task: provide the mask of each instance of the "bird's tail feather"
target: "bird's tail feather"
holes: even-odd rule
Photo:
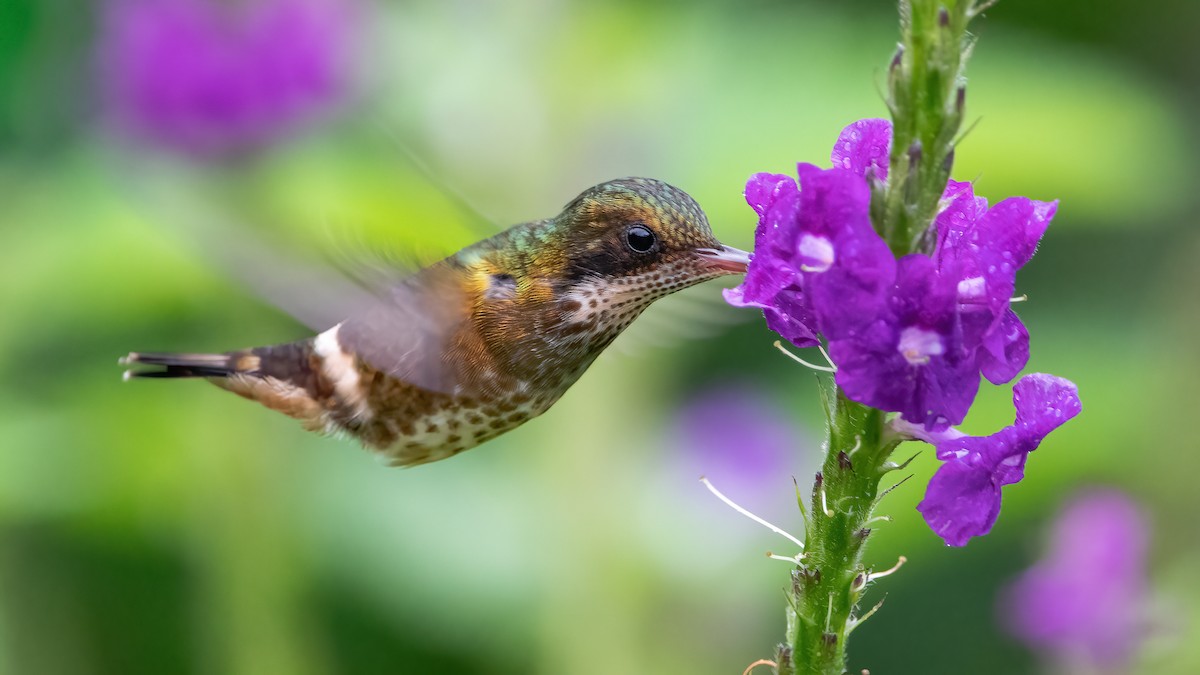
[[[310,429],[326,428],[325,404],[334,394],[333,384],[321,372],[322,358],[315,352],[312,338],[290,343],[214,354],[133,352],[119,361],[130,368],[124,372],[124,379],[163,378],[205,378],[217,386],[304,421]]]
[[[257,368],[257,363],[247,363],[247,352],[234,352],[218,354],[163,353],[132,352],[119,360],[120,365],[135,366],[125,371],[124,379],[143,378],[174,378],[225,377],[238,373],[253,373]]]

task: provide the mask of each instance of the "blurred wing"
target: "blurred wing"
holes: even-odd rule
[[[724,302],[718,284],[704,283],[680,291],[656,301],[616,339],[610,349],[626,356],[639,356],[650,350],[672,348],[691,340],[707,338],[722,334],[734,326],[755,318],[756,313],[740,311]]]
[[[169,180],[166,173],[139,172],[142,179],[132,184],[141,205],[149,208],[153,223],[169,228],[220,271],[313,330],[321,333],[341,323],[338,333],[344,347],[376,369],[414,385],[443,394],[456,391],[456,369],[442,359],[445,349],[467,316],[469,305],[455,281],[455,269],[447,265],[437,265],[418,271],[380,256],[368,261],[369,256],[323,251],[324,262],[296,252],[294,247],[267,241],[261,234],[262,230],[219,207],[220,199],[203,199],[195,182]],[[179,190],[184,183],[196,189]]]
[[[337,325],[340,345],[372,368],[419,387],[441,393],[454,393],[460,386],[457,367],[443,359],[449,344],[469,316],[470,305],[458,281],[457,270],[447,265],[436,265],[408,275],[402,269],[379,266],[356,268],[347,260],[339,270],[322,263],[288,256],[244,234],[235,250],[214,256],[225,273],[315,331],[321,332]]]
[[[384,121],[378,120],[378,127],[408,164],[445,198],[467,217],[479,239],[487,238],[506,228],[489,215],[462,191],[457,189],[406,141]]]
[[[370,366],[399,379],[430,391],[451,394],[462,394],[467,383],[460,378],[461,365],[446,360],[452,343],[470,316],[470,306],[455,269],[444,265],[437,265],[386,288],[373,306],[359,308],[340,325],[337,335],[342,347]]]

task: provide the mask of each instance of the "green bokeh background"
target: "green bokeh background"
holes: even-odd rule
[[[789,171],[796,160],[824,163],[839,128],[856,118],[885,115],[879,89],[898,31],[889,2],[395,2],[373,7],[356,43],[354,91],[325,120],[252,161],[203,168],[161,158],[104,125],[91,59],[96,3],[79,0],[0,1],[0,673],[532,673],[562,675],[740,672],[781,638],[787,566],[762,557],[786,543],[729,510],[701,489],[694,458],[675,441],[674,415],[702,387],[751,382],[796,429],[794,464],[735,497],[777,524],[798,530],[790,476],[814,469],[821,421],[812,376],[776,353],[762,322],[707,303],[712,314],[651,308],[685,340],[627,346],[603,357],[554,409],[526,426],[460,458],[410,470],[390,469],[350,441],[307,435],[296,424],[202,383],[122,382],[115,358],[131,349],[206,351],[291,340],[306,330],[240,284],[212,243],[237,229],[315,249],[334,239],[429,255],[453,251],[489,225],[549,216],[585,186],[620,175],[650,175],[682,186],[705,207],[721,240],[749,248],[754,218],[739,193],[753,171]],[[998,591],[1037,556],[1046,523],[1061,503],[1085,485],[1116,486],[1142,502],[1152,525],[1152,630],[1134,673],[1200,673],[1199,440],[1192,423],[1200,387],[1200,240],[1196,120],[1200,67],[1191,44],[1200,9],[1193,1],[1005,0],[976,26],[982,38],[969,69],[968,115],[979,121],[958,150],[955,173],[993,201],[1015,194],[1062,201],[1057,218],[1018,286],[1031,300],[1019,308],[1034,337],[1030,370],[1058,373],[1079,383],[1085,411],[1032,456],[1025,482],[1006,490],[1003,515],[993,533],[963,549],[944,548],[913,508],[937,462],[928,451],[913,464],[916,477],[889,495],[867,560],[885,567],[903,553],[910,563],[868,596],[888,603],[852,640],[852,667],[879,673],[1037,673],[1037,659],[998,628]],[[965,428],[985,432],[1012,420],[1009,389],[986,387]]]

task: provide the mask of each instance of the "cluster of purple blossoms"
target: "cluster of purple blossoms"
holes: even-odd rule
[[[963,421],[978,391],[981,375],[996,385],[1010,382],[1029,361],[1029,334],[1011,307],[1017,270],[1030,260],[1058,205],[1015,196],[991,206],[967,182],[948,181],[935,222],[936,245],[930,254],[914,253],[897,259],[872,223],[869,211],[873,184],[887,180],[892,125],[883,119],[857,121],[842,131],[832,152],[833,169],[799,164],[799,184],[788,175],[758,173],[746,183],[746,200],[759,216],[753,255],[744,284],[725,293],[731,305],[762,308],[769,327],[799,347],[817,346],[824,337],[836,369],[835,383],[850,399],[881,410],[899,413],[892,425],[899,433],[938,444],[938,457],[945,460],[920,507],[931,527],[951,546],[989,531],[999,509],[999,488],[1021,479],[1025,458],[1048,432],[1079,412],[1079,400],[1073,383],[1046,375],[1026,376],[1013,390],[1019,409],[1016,423],[990,436],[970,439],[949,428]]]
[[[255,149],[280,137],[322,109],[345,87],[348,13],[348,3],[341,0],[245,0],[230,3],[207,0],[108,0],[104,12],[98,53],[106,105],[118,123],[144,137],[190,153],[207,156],[224,155]]]

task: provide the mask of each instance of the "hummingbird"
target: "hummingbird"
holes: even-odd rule
[[[553,218],[516,225],[344,305],[342,320],[312,337],[295,342],[210,354],[132,352],[121,359],[125,378],[205,378],[217,386],[300,420],[307,430],[348,435],[384,455],[394,465],[411,466],[444,459],[488,441],[545,412],[580,377],[603,350],[655,300],[692,285],[724,275],[745,273],[749,255],[717,241],[700,206],[685,192],[660,180],[624,177],[586,189]]]

